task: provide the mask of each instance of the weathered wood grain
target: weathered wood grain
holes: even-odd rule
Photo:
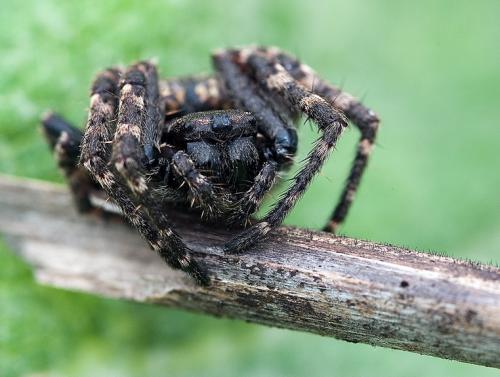
[[[406,249],[347,238],[337,238],[325,233],[287,227],[277,230],[271,239],[248,253],[239,256],[223,255],[218,248],[206,246],[220,244],[229,231],[210,229],[184,214],[175,214],[177,227],[196,252],[196,256],[210,272],[213,282],[210,288],[197,287],[184,275],[165,266],[157,255],[149,250],[133,229],[117,220],[78,215],[73,209],[70,198],[65,188],[45,183],[0,176],[0,231],[13,249],[34,266],[36,277],[42,283],[68,289],[80,290],[99,295],[172,306],[274,326],[315,333],[345,340],[410,351],[494,367],[500,367],[500,270],[494,267],[411,251]]]

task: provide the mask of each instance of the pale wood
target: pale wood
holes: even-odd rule
[[[201,225],[185,214],[175,214],[178,229],[196,251],[196,256],[211,273],[213,284],[208,288],[199,288],[181,272],[171,270],[146,246],[133,229],[118,221],[78,215],[73,209],[70,197],[65,188],[41,182],[0,176],[0,231],[14,251],[34,266],[36,278],[42,283],[66,289],[73,289],[104,296],[172,306],[274,326],[315,333],[351,341],[404,350],[500,368],[500,270],[495,267],[407,250],[402,248],[347,238],[337,238],[326,233],[286,227],[277,230],[271,239],[247,253],[239,256],[223,255],[218,248],[205,246],[220,244],[229,232]]]

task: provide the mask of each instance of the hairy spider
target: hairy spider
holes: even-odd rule
[[[353,200],[373,145],[379,123],[378,116],[353,97],[321,79],[312,69],[289,54],[273,47],[249,47],[216,51],[212,57],[217,74],[206,77],[191,77],[159,81],[155,65],[148,61],[139,62],[126,69],[112,68],[98,74],[92,85],[88,120],[84,134],[53,113],[43,118],[43,129],[71,186],[78,208],[83,212],[95,206],[108,208],[106,202],[92,200],[96,191],[103,191],[169,265],[189,273],[201,284],[208,284],[208,275],[191,256],[189,248],[171,226],[164,208],[165,204],[174,202],[198,209],[202,218],[232,224],[248,225],[249,220],[277,179],[277,173],[290,165],[296,152],[297,140],[294,122],[302,112],[319,127],[321,135],[288,189],[262,219],[252,224],[224,245],[224,252],[240,252],[264,238],[270,230],[279,225],[307,188],[313,177],[320,169],[350,119],[359,129],[361,136],[352,168],[339,201],[325,230],[334,231],[344,219]]]

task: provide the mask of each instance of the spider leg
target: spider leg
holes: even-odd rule
[[[358,99],[348,93],[342,91],[337,87],[320,78],[314,70],[307,65],[302,63],[292,56],[276,48],[272,47],[270,48],[259,48],[271,59],[276,59],[287,71],[291,76],[305,87],[309,89],[314,93],[324,98],[338,108],[343,111],[348,118],[360,131],[360,139],[358,143],[355,157],[352,163],[351,168],[339,201],[334,210],[331,219],[324,229],[326,231],[335,232],[344,220],[354,198],[371,154],[380,122],[376,113],[362,104]]]
[[[260,132],[270,140],[274,141],[274,145],[277,157],[280,162],[289,161],[296,151],[297,145],[297,136],[296,131],[287,117],[283,117],[276,111],[258,94],[259,89],[251,79],[242,73],[241,69],[233,60],[230,52],[222,50],[213,54],[213,62],[215,67],[223,78],[224,84],[237,106],[251,112],[256,118]]]
[[[52,112],[47,112],[42,119],[42,130],[51,148],[56,154],[58,164],[65,174],[66,175],[70,175],[77,167],[80,150],[80,143],[83,135],[80,130],[74,127],[62,117]]]
[[[159,149],[158,143],[161,118],[159,105],[158,78],[155,66],[148,62],[140,62],[130,67],[125,73],[120,85],[119,103],[117,124],[115,132],[111,157],[111,163],[122,176],[129,188],[133,192],[134,202],[146,210],[160,231],[164,230],[168,233],[170,226],[166,215],[153,197],[154,186],[149,181],[147,167],[152,166],[157,157]]]
[[[304,113],[317,124],[322,134],[309,154],[303,167],[293,179],[293,183],[271,210],[260,222],[247,229],[224,245],[225,252],[237,252],[245,249],[264,237],[274,227],[280,224],[286,215],[305,191],[312,179],[319,171],[343,130],[347,125],[347,121],[342,113],[338,112],[334,107],[321,97],[310,92],[292,78],[281,65],[276,63],[257,53],[244,54],[231,52],[227,53],[222,52],[216,55],[216,61],[221,61],[228,65],[239,59],[239,64],[249,68],[254,72],[257,81],[263,88],[284,98],[295,111]],[[235,90],[235,95],[240,98],[246,92],[242,90]],[[252,110],[259,117],[258,113],[261,109]],[[240,72],[239,76],[244,75]]]
[[[151,69],[150,63],[139,63],[130,67],[125,73],[120,86],[118,117],[113,143],[111,162],[124,179],[132,192],[140,196],[148,190],[146,172],[146,165],[153,162],[155,150],[159,150],[156,145],[158,125],[160,121],[159,109],[157,105],[158,98],[156,70]],[[152,88],[156,86],[156,91]]]
[[[128,219],[148,242],[152,248],[158,252],[165,262],[175,268],[179,268],[189,273],[201,284],[208,284],[208,278],[191,256],[181,238],[169,227],[158,228],[145,208],[132,199],[134,194],[127,185],[122,183],[119,178],[107,165],[112,153],[110,143],[115,126],[118,103],[117,95],[120,72],[114,69],[110,69],[99,74],[93,84],[91,92],[91,102],[88,121],[82,144],[80,161],[90,172],[110,197],[114,199]],[[138,120],[127,114],[120,114],[122,119]],[[128,129],[134,131],[136,130],[132,124]],[[126,110],[121,105],[120,109],[122,113]],[[136,110],[136,106],[132,106],[131,111]],[[133,79],[139,75],[132,75]],[[148,136],[144,140],[151,140]],[[131,152],[135,156],[137,152]],[[119,127],[115,127],[117,132]],[[125,158],[129,157],[125,154]]]
[[[90,200],[90,193],[98,189],[86,170],[78,165],[80,150],[80,144],[83,136],[80,130],[74,127],[63,118],[55,113],[49,112],[42,117],[42,130],[54,154],[59,167],[64,174],[69,184],[74,201],[78,211],[83,212],[89,211],[92,207]]]
[[[358,142],[356,154],[351,166],[351,169],[347,179],[339,201],[332,215],[331,219],[324,229],[334,233],[345,219],[359,186],[362,177],[373,149],[380,121],[377,115],[354,97],[347,93],[341,91],[324,81],[316,78],[315,83],[314,92],[333,103],[345,112],[346,116],[355,124],[360,131],[361,135]]]

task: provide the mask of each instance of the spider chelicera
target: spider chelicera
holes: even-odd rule
[[[273,207],[262,219],[252,224],[224,245],[224,252],[241,252],[262,239],[284,219],[319,171],[350,119],[360,131],[361,135],[354,161],[339,201],[325,230],[334,232],[347,215],[372,149],[379,123],[377,115],[353,97],[321,79],[310,67],[275,47],[249,47],[216,51],[212,57],[217,74],[212,76],[159,80],[155,64],[146,60],[124,69],[112,68],[98,74],[92,85],[88,121],[84,133],[68,124],[62,117],[51,113],[43,118],[43,129],[69,182],[78,208],[83,212],[99,205],[92,197],[92,192],[103,191],[169,265],[187,272],[202,284],[209,284],[208,273],[192,258],[189,248],[171,226],[164,208],[165,204],[175,202],[198,209],[202,218],[224,223],[247,225],[266,194],[276,182],[278,173],[290,165],[296,152],[297,140],[294,122],[302,113],[317,125],[321,133],[300,171],[295,175],[290,186]],[[100,205],[106,209],[106,201]]]

